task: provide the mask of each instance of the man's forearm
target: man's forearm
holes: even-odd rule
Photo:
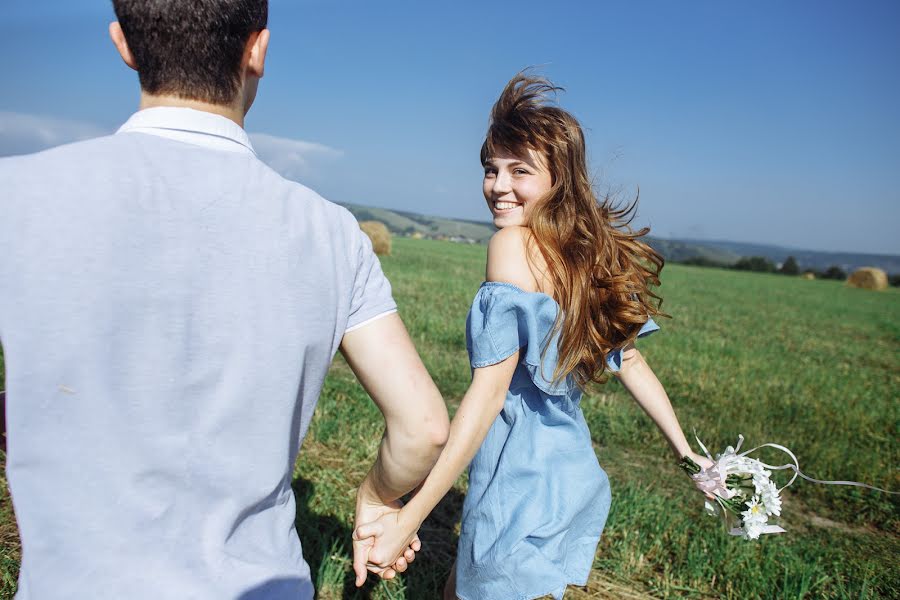
[[[476,370],[476,377],[461,403],[451,424],[449,439],[444,450],[419,491],[403,510],[417,528],[453,485],[461,473],[472,460],[503,407],[511,378],[518,361],[518,352],[502,363]]]
[[[448,435],[449,421],[443,398],[417,353],[399,315],[391,314],[346,334],[340,347],[350,366],[384,416],[385,430],[376,461],[366,478],[365,485],[360,491],[372,492],[384,502],[389,502],[410,491],[423,480],[437,459]]]
[[[395,438],[406,437],[401,435],[393,435],[387,430],[380,444],[378,455],[366,479],[371,491],[384,502],[395,500],[411,491],[423,481],[434,465],[443,447],[443,439],[411,439],[401,440]]]

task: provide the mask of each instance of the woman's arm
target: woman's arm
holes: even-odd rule
[[[448,434],[449,420],[443,399],[416,351],[401,319],[396,313],[380,318],[346,334],[341,342],[341,351],[359,380],[384,416],[385,429],[375,462],[358,489],[356,511],[356,524],[371,522],[385,514],[399,510],[400,503],[395,500],[421,483],[437,459]],[[353,564],[358,586],[365,582],[366,575],[366,557],[370,543],[362,540],[353,540]],[[392,578],[395,570],[403,571],[418,549],[417,543],[393,568],[376,571],[382,578]]]
[[[519,350],[497,364],[474,369],[472,381],[451,423],[449,438],[434,467],[410,502],[397,513],[386,514],[375,522],[357,527],[354,532],[354,539],[363,540],[374,537],[374,545],[368,554],[369,562],[384,567],[390,565],[401,552],[408,547],[420,525],[450,488],[473,458],[503,406],[520,354]],[[486,280],[510,283],[526,291],[533,292],[538,291],[538,285],[529,262],[528,237],[532,234],[524,227],[506,227],[494,234],[488,244],[486,271]]]
[[[427,516],[444,496],[473,458],[503,406],[509,386],[519,358],[519,350],[512,355],[496,365],[475,369],[472,382],[463,399],[451,423],[449,438],[435,465],[416,494],[399,512],[386,515],[373,523],[358,527],[354,534],[355,539],[376,538],[374,547],[369,551],[368,562],[384,567],[390,565],[403,550],[408,547],[417,531]]]
[[[689,456],[702,467],[711,466],[712,462],[707,458],[693,452],[685,437],[665,390],[643,357],[633,344],[628,344],[622,351],[622,364],[617,376],[621,382],[637,403],[654,422],[665,437],[677,459]]]

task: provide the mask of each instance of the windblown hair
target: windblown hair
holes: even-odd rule
[[[226,106],[234,101],[240,86],[240,68],[245,46],[251,34],[266,28],[269,0],[113,0],[113,7],[135,61],[142,90],[150,94],[169,95]]]
[[[534,150],[544,157],[552,177],[552,186],[546,196],[532,206],[527,224],[532,234],[530,243],[536,244],[547,265],[547,275],[554,286],[554,295],[561,309],[547,342],[559,331],[558,363],[552,379],[560,380],[571,374],[579,386],[605,381],[606,359],[609,352],[634,340],[648,317],[660,314],[661,299],[650,286],[659,286],[659,274],[664,264],[664,259],[640,238],[650,231],[648,227],[634,232],[630,228],[638,201],[618,206],[607,196],[598,201],[588,174],[584,136],[578,121],[568,112],[552,104],[549,97],[560,89],[545,79],[519,73],[506,86],[492,110],[490,124],[481,152],[482,164],[505,151],[521,157]]]

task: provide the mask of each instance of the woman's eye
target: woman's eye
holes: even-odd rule
[[[492,169],[485,169],[484,174],[485,177],[493,176],[496,174],[496,170]]]
[[[514,170],[514,173],[518,175],[526,175],[530,173],[528,171],[524,169],[519,168]]]

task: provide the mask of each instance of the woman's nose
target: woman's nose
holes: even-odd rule
[[[494,180],[492,190],[494,194],[498,196],[507,193],[511,190],[511,178],[508,173],[498,172]]]

